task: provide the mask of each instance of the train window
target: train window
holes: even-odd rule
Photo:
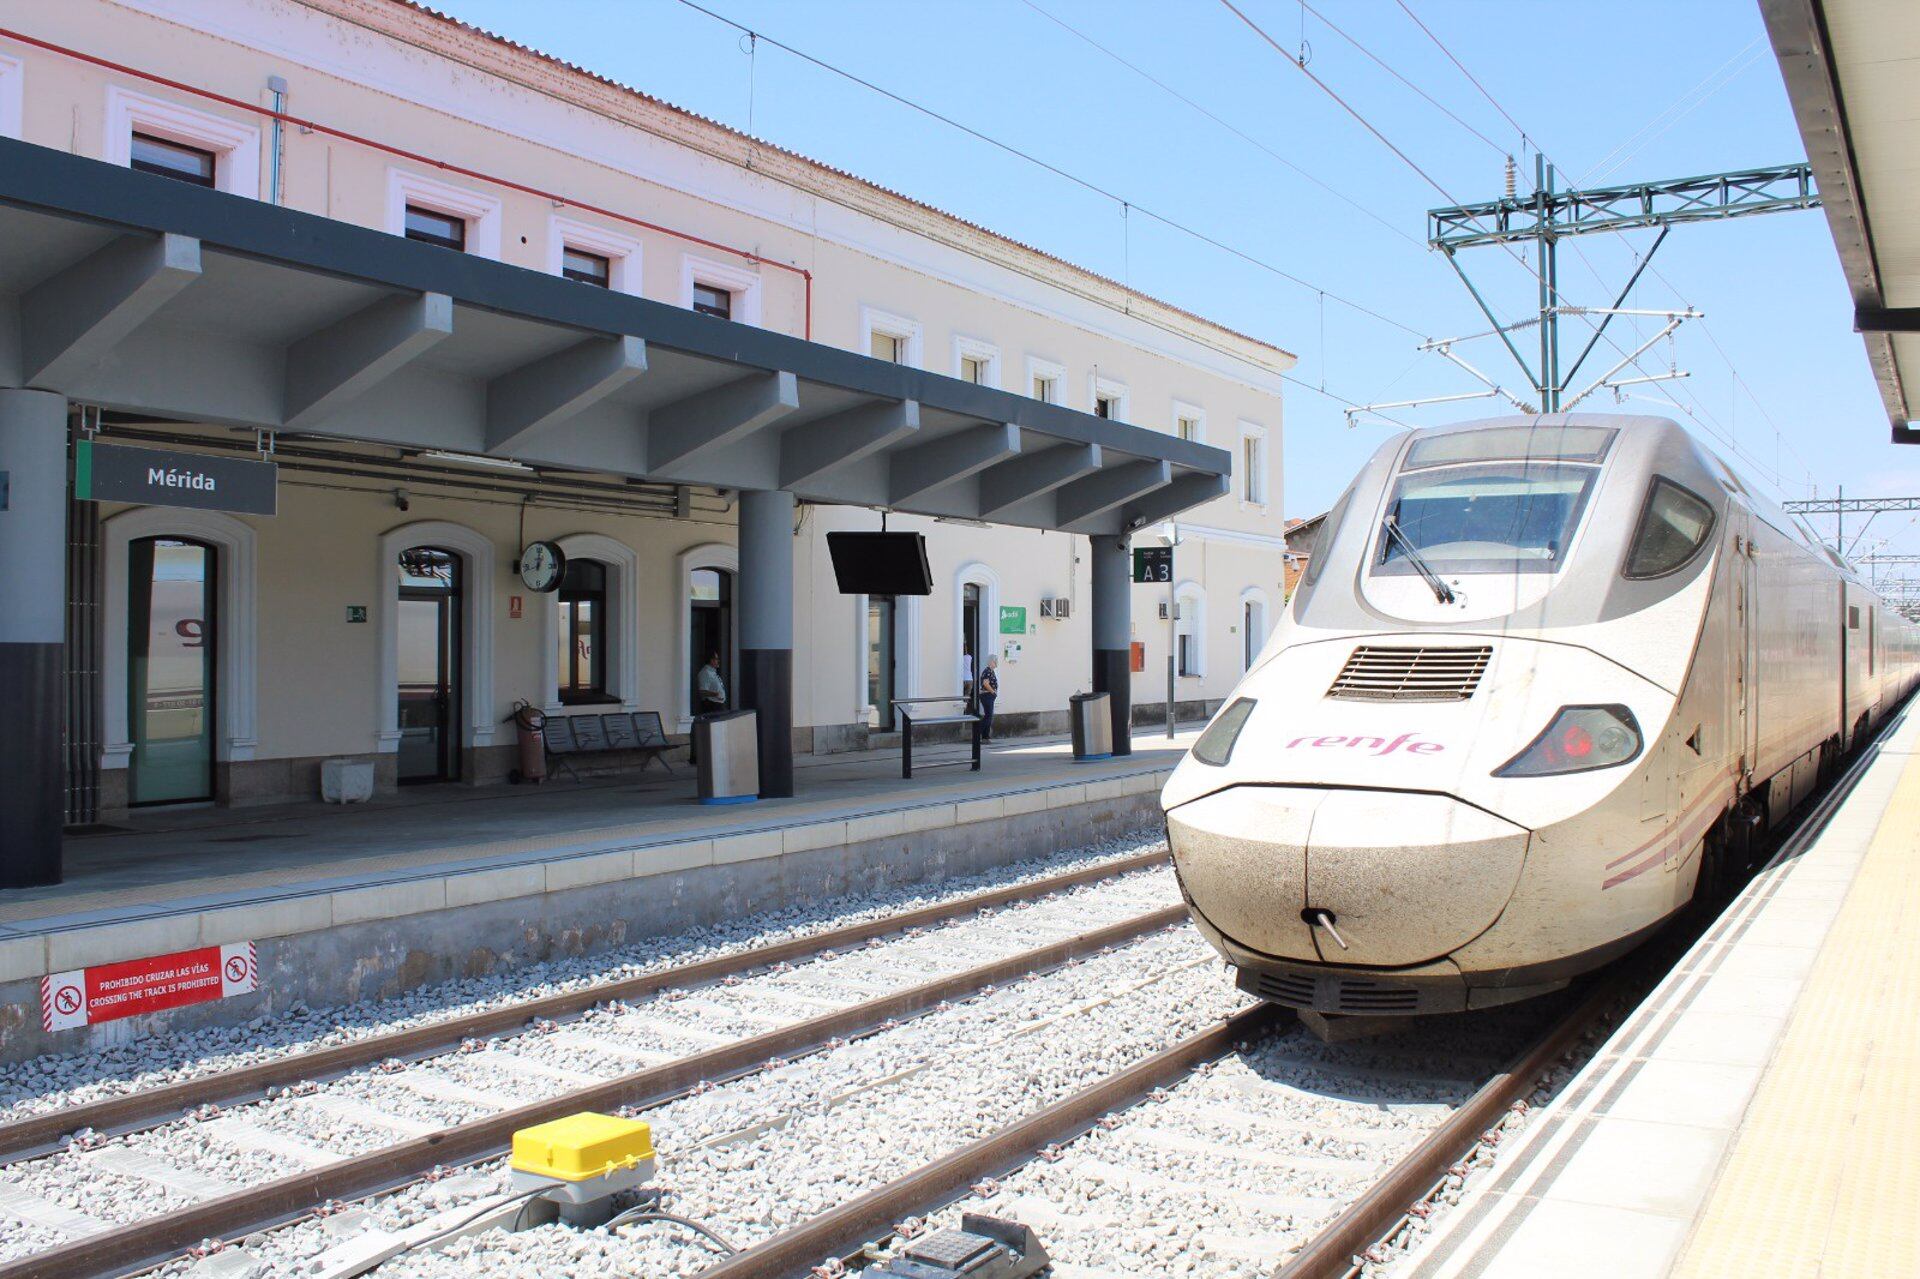
[[[1516,461],[1415,471],[1398,477],[1385,519],[1397,525],[1397,537],[1379,529],[1373,571],[1385,575],[1422,574],[1423,564],[1429,572],[1556,572],[1563,562],[1598,471],[1595,467]]]
[[[1307,565],[1299,586],[1301,593],[1309,592],[1317,582],[1331,554],[1333,541],[1353,496],[1354,489],[1351,485],[1340,497],[1324,518],[1311,547]]]
[[[1616,432],[1613,428],[1576,425],[1555,426],[1516,426],[1494,427],[1420,437],[1409,449],[1401,469],[1408,470],[1465,462],[1542,459],[1596,463],[1602,460]]]
[[[1708,539],[1714,523],[1713,508],[1696,494],[1663,477],[1654,478],[1628,553],[1624,574],[1629,579],[1655,578],[1676,571],[1691,560]]]

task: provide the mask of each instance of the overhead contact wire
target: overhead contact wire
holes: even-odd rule
[[[799,49],[755,29],[757,38],[815,67],[860,86],[914,112],[958,130],[980,142],[1033,165],[1081,189],[1121,206],[1286,280],[1310,292],[1321,293],[1351,309],[1414,336],[1425,337],[1418,329],[1368,306],[1316,284],[1199,229],[1153,209],[942,112],[922,104],[862,76]],[[746,35],[748,27],[693,0],[677,0],[682,5]]]

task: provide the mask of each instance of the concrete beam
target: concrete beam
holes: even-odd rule
[[[931,442],[897,452],[891,457],[888,505],[902,506],[932,491],[975,474],[1021,452],[1021,438],[1019,426],[1011,423],[965,429]]]
[[[1102,449],[1096,444],[1069,444],[1055,447],[1000,463],[984,472],[980,480],[980,518],[989,519],[1013,506],[1052,491],[1099,470],[1102,464]]]
[[[687,463],[703,452],[734,443],[763,429],[798,407],[797,377],[790,371],[756,374],[653,410],[649,417],[647,455],[648,471],[657,472]]]
[[[292,343],[287,352],[281,425],[286,429],[305,428],[336,413],[452,334],[453,303],[447,294],[427,293],[388,297]]]
[[[200,240],[170,232],[154,237],[123,237],[30,289],[20,301],[23,370],[28,386],[63,391],[139,328],[167,302],[202,275]]]
[[[1124,506],[1121,512],[1122,528],[1136,528],[1160,522],[1193,507],[1227,494],[1230,488],[1230,477],[1218,474],[1187,474],[1176,479],[1166,486]]]
[[[485,450],[490,453],[509,453],[535,435],[555,427],[588,408],[644,373],[648,365],[644,340],[632,336],[594,337],[498,376],[488,382]]]
[[[1164,460],[1141,460],[1120,465],[1080,480],[1061,489],[1056,498],[1056,522],[1063,530],[1084,531],[1085,524],[1168,485],[1172,480],[1170,463]]]
[[[827,474],[853,464],[919,431],[919,402],[908,400],[866,405],[791,429],[781,438],[780,485],[785,491],[803,488]]]

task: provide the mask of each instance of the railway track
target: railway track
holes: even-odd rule
[[[1527,1008],[1475,1019],[1474,1041],[1525,1041],[1506,1063],[1488,1069],[1417,1032],[1366,1044],[1330,1046],[1308,1038],[1282,1009],[1252,1006],[967,1145],[692,1273],[699,1279],[764,1279],[848,1273],[911,1248],[966,1212],[1020,1221],[1036,1230],[1062,1279],[1116,1279],[1143,1274],[1270,1275],[1283,1257],[1285,1279],[1318,1279],[1350,1273],[1354,1256],[1386,1232],[1427,1189],[1495,1129],[1614,997],[1604,992],[1546,1018]]]
[[[624,978],[509,1002],[486,1010],[394,1030],[327,1047],[285,1053],[264,1061],[76,1103],[0,1122],[0,1167],[57,1151],[71,1134],[89,1132],[110,1137],[177,1120],[211,1105],[224,1106],[263,1097],[270,1089],[325,1080],[380,1062],[414,1060],[455,1049],[472,1038],[519,1033],[535,1022],[575,1017],[602,1003],[645,998],[667,989],[696,986],[812,956],[824,949],[847,948],[896,934],[945,925],[981,912],[1032,901],[1164,864],[1167,855],[1162,847],[979,893]]]
[[[231,1238],[302,1216],[330,1202],[364,1197],[503,1150],[514,1130],[578,1110],[657,1105],[678,1094],[894,1026],[900,1020],[1184,922],[1162,854],[1143,854],[835,930],[306,1055],[267,1062],[157,1090],[157,1097],[114,1098],[12,1126],[9,1149],[17,1155],[54,1141],[81,1116],[122,1130],[69,1142],[55,1154],[17,1160],[0,1175],[0,1214],[22,1229],[0,1237],[0,1277],[126,1274],[214,1238]]]

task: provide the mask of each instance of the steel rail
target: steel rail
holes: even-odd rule
[[[1339,1279],[1354,1271],[1354,1257],[1390,1233],[1407,1214],[1408,1207],[1421,1200],[1511,1107],[1537,1084],[1558,1059],[1567,1053],[1621,991],[1618,978],[1605,982],[1553,1026],[1547,1034],[1479,1088],[1474,1095],[1296,1253],[1276,1273],[1273,1279]]]
[[[207,1238],[236,1238],[301,1217],[321,1203],[358,1199],[411,1182],[437,1167],[463,1165],[505,1152],[516,1130],[582,1112],[653,1106],[684,1094],[700,1083],[737,1077],[769,1062],[813,1052],[833,1041],[870,1035],[941,1004],[1185,922],[1186,906],[1179,903],[860,1004],[567,1093],[457,1125],[110,1230],[0,1266],[0,1279],[104,1279],[159,1264]]]
[[[416,1059],[456,1049],[463,1040],[521,1030],[530,1021],[574,1016],[604,1002],[643,997],[668,988],[705,984],[732,975],[918,927],[946,922],[985,909],[1035,899],[1150,867],[1166,860],[1165,850],[1155,850],[850,925],[570,991],[566,991],[320,1049],[288,1055],[218,1073],[70,1106],[0,1125],[0,1166],[59,1150],[61,1137],[84,1128],[115,1135],[177,1120],[201,1106],[251,1100],[272,1087],[331,1077],[389,1058]]]
[[[1049,1144],[1073,1137],[1091,1126],[1103,1114],[1138,1100],[1158,1086],[1188,1074],[1200,1063],[1224,1055],[1238,1043],[1285,1019],[1287,1012],[1264,1002],[1241,1011],[1129,1067],[916,1170],[697,1272],[696,1279],[782,1279],[815,1264],[824,1256],[853,1256],[870,1240],[891,1235],[894,1225],[909,1215],[922,1214],[978,1180],[1027,1161]]]

